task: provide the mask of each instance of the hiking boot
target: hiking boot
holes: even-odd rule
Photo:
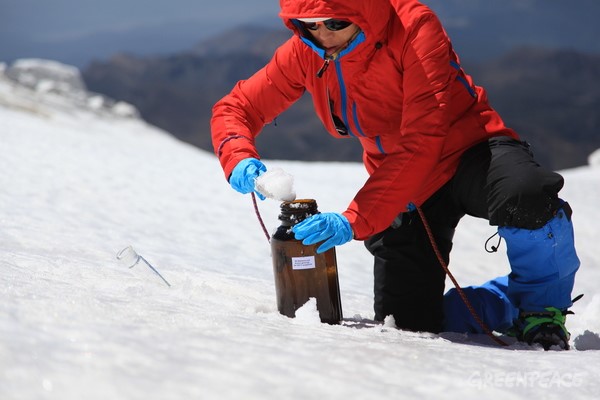
[[[529,344],[541,344],[546,352],[553,346],[557,346],[567,351],[570,348],[569,344],[570,334],[565,327],[566,315],[574,313],[567,311],[563,311],[554,307],[547,307],[546,311],[536,312],[521,312],[513,327],[515,335],[519,341],[527,342]]]

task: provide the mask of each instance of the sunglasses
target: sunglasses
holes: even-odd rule
[[[333,31],[337,31],[345,29],[351,25],[352,25],[352,22],[344,20],[336,19],[329,19],[321,22],[328,30]],[[300,21],[303,27],[309,30],[316,31],[319,23],[311,22],[304,22]]]

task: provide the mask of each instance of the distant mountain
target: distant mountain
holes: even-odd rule
[[[252,54],[266,58],[270,58],[277,47],[291,37],[292,33],[288,30],[282,27],[278,29],[261,26],[251,25],[243,25],[206,40],[202,41],[192,48],[190,52],[195,55],[201,57],[230,55],[241,52]]]
[[[491,103],[503,116],[506,122],[522,134],[539,151],[540,161],[557,168],[564,168],[585,164],[588,155],[600,146],[600,54],[590,55],[567,50],[553,50],[526,47],[515,50],[496,60],[479,65],[471,71],[476,79],[489,90]]]
[[[444,24],[463,60],[477,62],[487,61],[500,56],[516,47],[527,46],[555,49],[571,49],[587,53],[600,53],[600,25],[597,21],[600,14],[600,0],[579,0],[575,1],[553,0],[422,0],[437,13]]]
[[[276,47],[290,36],[287,31],[255,27],[241,27],[197,45],[194,50],[166,57],[141,58],[129,55],[118,55],[105,62],[95,62],[83,71],[84,80],[90,89],[135,105],[146,120],[203,149],[211,149],[209,123],[212,107],[217,100],[230,91],[235,83],[250,76],[267,62]],[[464,67],[473,75],[477,83],[488,88],[493,106],[500,111],[507,124],[516,129],[533,144],[540,160],[549,167],[559,169],[585,164],[590,153],[600,146],[600,58],[596,55],[590,55],[570,50],[555,50],[539,48],[518,48],[492,61],[481,63],[463,62]],[[354,140],[336,140],[327,135],[314,113],[310,99],[305,97],[278,118],[277,123],[266,127],[257,141],[262,157],[269,158],[311,160],[360,160],[361,148]]]
[[[58,39],[34,38],[25,36],[5,35],[0,34],[0,60],[9,62],[18,58],[31,57],[51,59],[80,67],[86,66],[94,59],[103,60],[120,51],[128,50],[136,54],[145,56],[157,54],[166,54],[183,51],[190,48],[199,40],[210,37],[214,27],[190,23],[177,22],[151,25],[122,30],[117,29],[90,33]]]

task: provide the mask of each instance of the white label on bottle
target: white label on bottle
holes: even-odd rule
[[[303,257],[292,257],[292,268],[293,270],[297,270],[312,269],[316,267],[315,262],[315,257],[313,256],[307,256]]]

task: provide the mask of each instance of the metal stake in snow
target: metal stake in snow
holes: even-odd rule
[[[140,262],[140,260],[144,262],[156,275],[158,275],[167,286],[171,287],[170,283],[144,258],[135,251],[132,246],[128,246],[119,252],[116,256],[117,260],[121,261],[130,268],[132,268]]]

